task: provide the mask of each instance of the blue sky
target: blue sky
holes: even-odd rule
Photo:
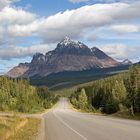
[[[67,36],[74,40],[78,40],[86,44],[90,47],[96,46],[118,61],[121,61],[128,58],[134,62],[140,61],[140,56],[139,58],[140,50],[140,14],[139,10],[140,4],[140,0],[54,0],[56,1],[50,0],[0,0],[0,74],[6,73],[7,71],[21,62],[30,62],[33,54],[37,52],[43,53],[51,50],[55,48],[58,42]]]
[[[48,16],[56,13],[61,11],[65,11],[67,9],[74,9],[85,5],[85,3],[81,2],[83,3],[79,3],[75,4],[71,2],[70,2],[67,0],[42,0],[44,1],[36,0],[22,0],[19,2],[14,4],[14,5],[23,7],[27,7],[28,10],[32,12],[36,13],[41,16]]]

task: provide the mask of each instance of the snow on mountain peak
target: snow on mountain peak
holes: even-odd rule
[[[61,45],[65,45],[66,46],[71,43],[73,42],[70,38],[66,36],[60,43]]]
[[[67,47],[80,48],[85,48],[85,45],[82,43],[78,41],[71,40],[67,35],[59,44],[60,47],[61,45],[61,48]]]

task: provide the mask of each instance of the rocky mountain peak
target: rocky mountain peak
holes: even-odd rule
[[[66,36],[65,38],[60,41],[61,42],[57,44],[59,44],[59,48],[60,46],[61,48],[70,46],[71,44],[75,44],[75,42],[68,37]]]
[[[102,51],[96,47],[92,47],[94,48],[91,48],[92,54],[99,59],[106,59],[110,57]]]
[[[37,53],[32,56],[34,57],[32,58],[37,59],[43,56],[43,54],[41,53]]]
[[[66,37],[59,43],[58,43],[56,48],[54,52],[58,54],[68,54],[73,55],[71,54],[76,55],[92,55],[92,53],[90,49],[84,44],[78,41],[74,41],[67,37]]]
[[[45,58],[45,56],[41,53],[36,53],[33,57],[33,61],[38,61],[36,60],[40,61],[38,60],[44,60]]]
[[[30,63],[24,62],[26,63],[21,63],[17,66],[20,67],[29,67]]]
[[[61,40],[60,44],[64,44],[65,46],[73,42],[70,38],[66,36],[63,40]]]
[[[88,48],[86,45],[78,41],[75,41],[66,36],[60,43],[58,43],[57,47],[66,48],[64,47],[69,48]]]
[[[122,63],[124,65],[132,65],[133,64],[129,59],[125,59]]]
[[[39,66],[43,64],[43,62],[44,64],[46,59],[44,54],[40,53],[36,53],[33,57],[32,61],[31,62],[31,66]]]

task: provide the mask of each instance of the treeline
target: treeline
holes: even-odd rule
[[[35,112],[45,109],[49,108],[57,101],[57,97],[53,94],[52,95],[46,87],[35,87],[31,86],[27,80],[15,79],[11,79],[7,77],[0,77],[0,111],[9,111],[28,112]]]
[[[97,110],[101,111],[101,112],[109,114],[114,113],[118,111],[125,110],[125,109],[130,110],[132,115],[133,115],[137,112],[140,112],[140,67],[138,66],[131,66],[128,73],[121,74],[107,78],[101,80],[95,81],[92,85],[83,87],[77,89],[76,93],[72,94],[70,98],[71,103],[77,108],[82,110],[86,110],[90,111]]]

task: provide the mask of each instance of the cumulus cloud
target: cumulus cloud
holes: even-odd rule
[[[1,10],[6,7],[10,6],[10,4],[16,2],[21,1],[19,0],[0,0],[0,10]]]
[[[115,32],[123,34],[126,33],[131,33],[138,32],[139,31],[139,27],[135,25],[125,24],[123,25],[115,25],[111,26],[111,30],[115,31]]]
[[[102,50],[112,57],[117,59],[118,60],[122,61],[123,60],[127,58],[132,59],[133,59],[135,55],[135,59],[137,55],[138,56],[139,56],[138,53],[139,55],[138,48],[140,47],[130,47],[124,44],[108,44],[104,45],[98,47],[102,49],[100,50]]]
[[[26,37],[31,36],[35,33],[37,33],[37,31],[39,28],[40,23],[37,21],[32,22],[31,24],[23,25],[15,24],[17,25],[12,25],[8,26],[7,30],[9,35],[12,37]]]
[[[0,0],[0,10],[4,8],[5,7],[10,4],[11,1],[9,0]]]
[[[111,4],[99,4],[84,6],[80,8],[73,10],[68,10],[64,12],[60,12],[54,15],[50,16],[46,18],[37,19],[33,22],[25,25],[16,25],[9,27],[9,32],[14,35],[17,36],[27,36],[33,33],[37,33],[38,34],[47,42],[56,42],[60,40],[66,36],[66,35],[72,38],[76,39],[82,36],[83,32],[87,29],[92,27],[93,28],[101,27],[105,25],[108,25],[117,21],[122,21],[138,19],[138,21],[140,17],[139,6],[140,8],[140,3],[129,4],[123,3],[115,3]],[[133,29],[131,25],[131,29],[129,29],[129,32],[133,30],[133,31],[137,29]],[[123,27],[118,27],[121,28]]]
[[[20,46],[14,47],[16,46],[4,47],[6,48],[2,47],[0,49],[0,59],[7,60],[9,60],[13,58],[23,58],[29,56],[33,56],[36,52],[45,53],[49,50],[51,49],[49,48],[53,46],[50,45],[49,47],[47,44],[38,44],[40,45],[35,45],[28,47],[18,47]]]
[[[125,20],[129,19],[130,20],[136,18],[140,18],[139,7],[138,5],[132,5],[121,3],[116,3],[114,4],[99,4],[88,6],[84,6],[80,8],[73,10],[68,10],[62,13],[59,13],[55,15],[49,17],[45,19],[44,20],[41,25],[41,28],[39,28],[40,33],[45,37],[45,40],[48,41],[57,41],[67,35],[73,38],[80,37],[85,29],[92,27],[94,28],[101,27],[105,25],[108,25],[113,22],[121,20]],[[56,23],[57,20],[57,25]]]
[[[33,22],[35,20],[36,16],[35,14],[22,10],[24,9],[18,8],[6,7],[0,11],[0,23],[3,24],[8,24],[6,25],[13,24],[19,24],[19,25],[23,24],[27,24]]]
[[[7,6],[5,3],[5,7],[2,7],[4,8],[0,10],[0,45],[7,44],[5,43],[9,44],[10,39],[8,39],[9,33],[11,36],[10,31],[13,30],[14,32],[14,28],[16,29],[13,35],[16,34],[18,35],[15,35],[19,37],[21,36],[17,34],[20,33],[17,31],[16,33],[16,30],[19,28],[15,28],[14,24],[15,25],[22,25],[26,26],[28,24],[32,23],[36,20],[37,16],[34,14],[24,10],[25,9],[13,7],[10,6],[10,3],[19,1],[17,0],[9,0],[9,1],[7,0]],[[27,33],[30,34],[27,31],[29,30],[26,30],[26,35],[27,37]],[[3,2],[5,1],[0,1],[0,5]],[[13,29],[8,29],[11,27],[13,27]],[[23,30],[25,29],[20,29]],[[32,35],[31,33],[30,35]],[[6,4],[6,1],[5,2]]]
[[[95,34],[90,34],[92,35],[88,35],[87,38],[88,41],[92,42],[96,41],[99,37]]]
[[[3,33],[4,31],[2,27],[0,25],[0,43],[3,38]]]

